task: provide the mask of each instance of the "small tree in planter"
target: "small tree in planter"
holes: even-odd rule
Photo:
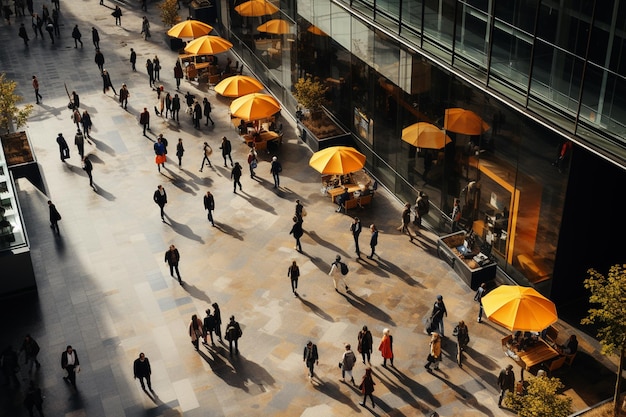
[[[178,12],[178,0],[164,0],[163,2],[159,3],[158,8],[160,9],[160,13],[161,19],[165,26],[169,28],[182,20]]]
[[[33,106],[29,103],[22,108],[18,108],[17,104],[23,101],[23,98],[15,93],[16,82],[11,80],[6,80],[6,74],[2,73],[0,76],[0,127],[6,131],[8,135],[13,124],[16,130],[25,125],[29,116],[33,110]]]
[[[316,119],[321,117],[321,112],[322,106],[326,104],[326,100],[325,95],[329,89],[319,81],[313,80],[310,76],[305,78],[299,78],[297,82],[294,85],[294,96],[300,105],[301,106],[309,110],[311,114],[311,118]]]
[[[534,417],[538,416],[565,417],[570,415],[572,411],[572,399],[564,395],[558,393],[564,386],[558,378],[551,378],[544,376],[539,376],[528,381],[528,386],[525,395],[519,395],[508,392],[506,398],[512,409],[517,412],[519,417]]]

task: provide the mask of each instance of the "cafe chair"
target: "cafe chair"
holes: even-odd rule
[[[553,347],[557,344],[556,342],[558,337],[559,331],[551,325],[546,329],[544,340]]]
[[[503,352],[505,352],[506,353],[510,348],[511,343],[513,338],[513,336],[509,334],[501,339],[501,344]]]
[[[576,352],[573,352],[575,353],[565,355],[565,364],[571,367],[574,359],[576,356]]]
[[[566,356],[560,356],[550,362],[546,365],[544,363],[544,366],[548,374],[548,376],[551,376],[552,372],[553,372],[559,369],[564,365],[567,358]]]

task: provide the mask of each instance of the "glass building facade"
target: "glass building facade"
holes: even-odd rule
[[[449,218],[455,197],[461,199],[463,225],[491,245],[500,269],[521,284],[531,284],[549,295],[552,286],[575,156],[596,159],[612,167],[624,167],[626,147],[626,3],[619,0],[593,1],[495,0],[284,0],[271,2],[281,10],[273,14],[253,17],[239,15],[233,8],[242,1],[222,5],[223,28],[235,45],[235,50],[292,114],[297,110],[291,87],[301,77],[311,77],[327,85],[328,110],[352,133],[355,146],[367,156],[367,169],[401,200],[414,203],[419,191],[427,192],[435,209],[429,213],[429,221],[441,234],[449,230]],[[421,121],[444,129],[450,142],[438,149],[420,148],[402,139],[402,130]],[[270,19],[285,19],[291,26],[289,33],[269,34],[255,29]],[[472,122],[477,116],[480,121],[478,132]]]

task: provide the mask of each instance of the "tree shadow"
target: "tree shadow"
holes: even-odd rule
[[[351,305],[366,314],[370,317],[388,324],[391,326],[395,326],[395,323],[391,317],[384,311],[355,294],[351,291],[348,292],[350,293],[346,294],[341,293]]]
[[[356,412],[360,411],[358,404],[354,402],[352,398],[345,394],[340,391],[338,384],[331,382],[326,382],[321,380],[318,378],[316,379],[320,382],[312,384],[315,389],[324,394],[335,400],[344,404],[352,408]]]
[[[170,225],[175,232],[188,239],[196,241],[200,243],[204,243],[203,239],[198,235],[194,233],[190,227],[185,224],[179,223],[172,219],[169,215],[165,214],[165,218],[169,219],[169,223],[165,222]]]
[[[306,234],[315,242],[319,245],[332,251],[343,256],[349,256],[344,250],[333,244],[323,239],[314,231],[308,231]],[[330,265],[328,268],[330,269]]]
[[[300,296],[298,296],[298,298],[306,309],[307,309],[319,317],[329,322],[334,322],[334,319],[328,314],[323,310],[321,309],[316,305],[306,300]]]
[[[242,235],[239,231],[232,227],[226,224],[215,221],[215,228],[226,234],[231,236],[241,241],[243,241],[244,240]]]
[[[205,302],[208,304],[212,303],[211,302],[210,298],[205,292],[201,290],[197,287],[186,282],[184,286],[183,287],[189,294],[192,297]]]
[[[397,378],[398,383],[393,382],[388,376],[388,381],[383,380],[383,374],[378,375],[380,379],[390,390],[398,395],[405,401],[421,411],[425,412],[429,410],[423,406],[415,399],[418,398],[435,408],[440,406],[441,404],[431,393],[428,389],[409,377],[401,371],[394,367],[388,367],[387,369]],[[410,392],[406,391],[405,386]]]

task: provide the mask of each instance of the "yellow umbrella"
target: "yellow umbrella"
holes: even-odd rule
[[[271,3],[267,1],[263,0],[250,0],[239,5],[235,7],[235,11],[242,16],[253,17],[258,17],[266,15],[270,15],[275,13],[279,11],[279,9]]]
[[[556,308],[553,302],[543,296],[532,288],[510,285],[503,285],[490,292],[482,298],[482,303],[485,314],[492,321],[512,331],[542,331],[558,320]]]
[[[291,29],[291,25],[288,21],[281,19],[274,19],[264,23],[257,27],[258,32],[263,32],[275,34],[285,34],[290,33]]]
[[[402,130],[402,140],[416,147],[426,149],[440,149],[452,141],[451,140],[443,131],[433,124],[422,122],[418,122]]]
[[[228,41],[218,36],[204,35],[188,43],[184,49],[186,53],[197,55],[212,55],[227,51],[234,45]]]
[[[450,108],[445,110],[444,129],[448,131],[469,135],[480,135],[491,128],[490,126],[482,120],[482,118],[472,111],[459,108]]]
[[[357,171],[363,168],[365,164],[366,156],[362,154],[352,147],[340,146],[335,146],[324,149],[313,154],[308,164],[322,174],[331,175],[342,175]]]
[[[267,94],[254,93],[252,94],[248,94],[236,99],[232,102],[230,107],[231,115],[246,121],[260,120],[271,116],[280,111],[280,104],[271,96]]]
[[[196,20],[186,20],[175,25],[169,30],[167,32],[168,35],[172,37],[187,40],[195,39],[201,36],[206,35],[212,31],[213,27],[203,22]]]
[[[231,97],[240,97],[247,94],[256,93],[264,89],[263,85],[257,80],[248,76],[236,75],[224,79],[215,86],[215,91],[222,96]]]
[[[312,25],[308,27],[307,31],[313,34],[321,36],[328,36],[328,34],[323,31],[318,27],[313,25]]]

